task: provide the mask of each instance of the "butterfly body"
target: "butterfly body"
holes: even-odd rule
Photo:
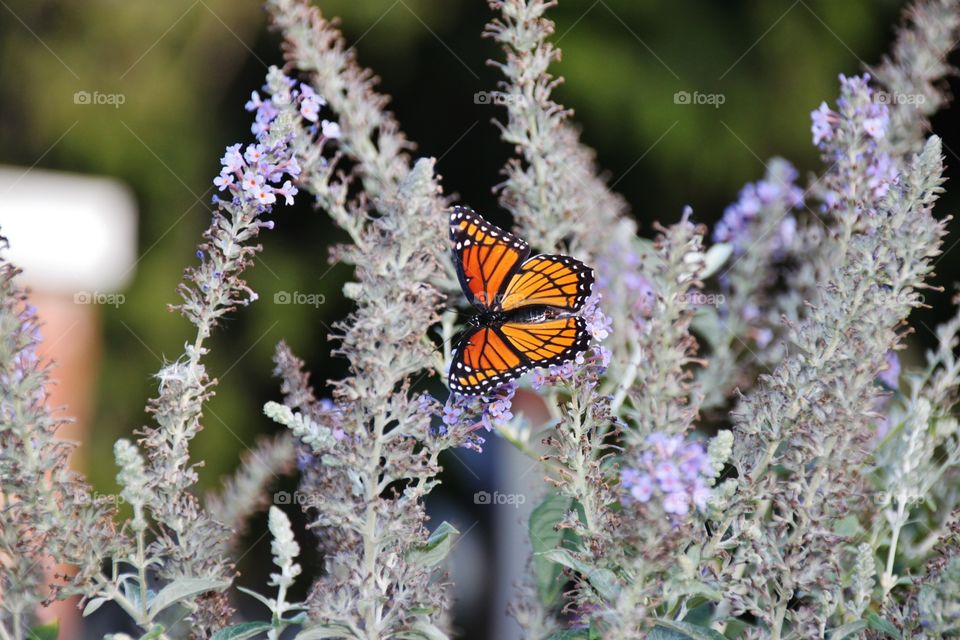
[[[455,206],[449,220],[454,259],[462,289],[478,312],[468,323],[470,328],[453,353],[449,381],[451,390],[464,395],[481,395],[535,367],[545,367],[569,361],[588,348],[590,336],[582,319],[577,316],[591,292],[593,281],[593,270],[572,257],[560,255],[537,255],[530,258],[530,247],[526,242],[487,222],[470,209]]]

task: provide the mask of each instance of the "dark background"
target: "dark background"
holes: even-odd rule
[[[5,0],[0,5],[0,163],[114,176],[133,186],[140,206],[140,264],[123,306],[102,308],[104,352],[97,375],[97,409],[89,440],[83,444],[90,479],[102,493],[115,491],[112,443],[145,422],[144,401],[156,392],[152,376],[164,357],[175,357],[192,331],[183,319],[165,309],[207,223],[211,185],[224,145],[252,139],[243,103],[262,84],[266,65],[282,63],[278,35],[267,30],[265,14],[257,2],[229,0],[93,1]],[[818,155],[810,143],[809,111],[837,95],[837,73],[854,74],[888,50],[903,3],[892,0],[671,0],[567,0],[551,12],[563,58],[554,71],[567,79],[555,96],[576,111],[575,118],[617,190],[626,196],[645,236],[654,220],[671,223],[689,203],[700,221],[714,223],[744,182],[761,178],[767,158],[778,154],[794,162],[803,175],[819,169]],[[481,0],[331,0],[319,3],[327,15],[342,15],[344,32],[363,62],[383,78],[380,86],[419,154],[437,157],[445,189],[498,222],[507,223],[491,190],[511,149],[499,141],[491,119],[503,116],[499,107],[474,103],[474,92],[494,90],[500,75],[484,61],[501,53],[479,34],[492,13]],[[326,380],[344,375],[344,364],[330,355],[329,326],[351,308],[339,291],[350,270],[328,266],[327,247],[345,238],[301,196],[295,207],[276,209],[277,230],[263,236],[264,251],[249,279],[262,301],[234,315],[214,338],[208,369],[222,380],[192,453],[207,462],[201,473],[202,489],[214,488],[258,435],[276,429],[259,411],[264,401],[278,398],[278,385],[270,376],[273,346],[282,337],[307,361],[322,396]],[[494,442],[483,456],[458,454],[465,467],[449,460],[445,483],[431,508],[456,514],[462,531],[475,524],[471,547],[479,555],[456,579],[477,582],[475,596],[464,595],[458,621],[474,638],[486,637],[492,599],[483,557],[492,552],[491,518],[473,507],[470,495],[496,478],[500,449]],[[930,329],[954,313],[948,302],[960,253],[948,252],[937,266],[939,281],[949,292],[926,295],[933,309],[916,313],[909,360],[917,361],[933,339]],[[270,544],[260,520],[253,523],[249,551],[240,564],[244,585],[264,585]],[[956,107],[938,114],[933,127],[944,138],[950,176],[960,162]],[[78,90],[122,93],[127,101],[119,108],[73,104]],[[322,307],[274,305],[273,294],[279,290],[325,294]],[[675,91],[724,94],[722,107],[674,104]],[[303,534],[307,573],[318,565]],[[940,213],[954,211],[957,196],[947,192]]]

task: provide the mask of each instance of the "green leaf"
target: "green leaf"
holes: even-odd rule
[[[592,566],[577,559],[567,549],[553,549],[538,555],[572,569],[583,575],[602,598],[608,602],[615,601],[620,591],[620,584],[614,573],[608,569]]]
[[[647,635],[647,640],[726,640],[725,636],[717,631],[710,628],[679,621],[663,620],[657,620],[657,626]]]
[[[180,601],[202,593],[226,589],[230,585],[230,581],[205,578],[181,578],[167,585],[152,599],[149,609],[149,617],[153,618],[163,610]]]
[[[55,621],[42,625],[35,626],[30,629],[27,636],[28,640],[57,640],[59,632],[59,621],[55,619]]]
[[[890,622],[881,618],[874,612],[870,612],[867,617],[867,622],[870,629],[877,631],[879,631],[896,640],[902,640],[902,637],[898,629]]]
[[[141,636],[139,640],[155,640],[164,634],[165,628],[163,625],[159,625],[159,624],[154,626],[145,634]]]
[[[549,636],[548,640],[591,640],[590,631],[587,629],[567,629],[565,630],[559,631]]]
[[[219,630],[212,636],[211,640],[246,640],[264,631],[268,631],[272,628],[272,624],[267,622],[244,622]]]
[[[414,624],[409,632],[402,632],[394,637],[404,640],[449,640],[449,637],[441,630],[429,621],[430,620],[422,619],[414,623]]]
[[[828,631],[830,640],[841,640],[866,629],[869,624],[864,620],[859,620],[840,626]]]
[[[90,615],[100,608],[103,604],[110,600],[106,597],[96,597],[89,600],[85,606],[81,616],[84,617]]]
[[[854,537],[863,532],[865,532],[858,519],[855,515],[849,515],[835,522],[833,528],[834,532],[840,536],[849,537]]]
[[[237,586],[237,590],[250,596],[253,597],[262,603],[266,607],[272,611],[275,605],[275,604],[271,599],[264,596],[250,589],[241,586]]]
[[[562,587],[559,578],[562,572],[562,566],[540,554],[558,548],[564,537],[563,531],[557,530],[556,526],[565,516],[571,507],[571,499],[558,493],[549,496],[534,509],[529,520],[529,537],[533,552],[532,564],[539,598],[544,605],[551,605],[559,597]]]
[[[295,637],[294,640],[324,640],[334,638],[353,638],[355,637],[349,629],[339,625],[325,624],[321,624],[302,629]]]
[[[706,341],[709,346],[714,348],[725,340],[724,329],[722,325],[716,308],[705,305],[700,305],[695,308],[693,320],[691,322],[691,330]]]
[[[448,554],[459,532],[454,526],[444,520],[429,537],[425,544],[411,550],[407,555],[407,559],[413,563],[425,567],[432,567],[441,563]]]
[[[710,277],[718,271],[727,261],[732,254],[733,250],[733,245],[729,243],[718,243],[713,245],[706,251],[704,261],[705,265],[703,271],[699,274],[699,278],[704,280]]]

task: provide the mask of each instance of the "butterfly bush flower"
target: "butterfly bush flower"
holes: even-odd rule
[[[782,317],[795,318],[797,313],[792,307],[801,304],[792,297],[779,295],[778,280],[791,276],[784,270],[791,260],[804,253],[800,248],[805,237],[796,217],[805,206],[804,193],[796,186],[797,172],[791,163],[781,158],[772,158],[768,163],[763,180],[744,186],[737,202],[729,206],[713,232],[714,250],[730,246],[729,257],[717,269],[720,294],[716,310],[701,308],[698,318],[700,333],[708,341],[711,352],[709,366],[698,374],[705,393],[704,406],[710,408],[724,404],[736,388],[743,392],[752,385],[759,372],[774,366],[784,356],[776,339],[783,329]]]
[[[787,211],[803,207],[804,201],[803,191],[795,184],[798,175],[796,170],[785,160],[781,165],[765,179],[759,182],[747,184],[741,191],[737,202],[727,207],[722,218],[714,228],[713,237],[714,242],[731,243],[736,254],[741,254],[751,247],[754,238],[750,231],[756,218],[767,209],[775,207]],[[793,236],[796,230],[796,220],[792,214],[788,213],[781,217],[772,236],[776,241],[775,252],[792,245]]]
[[[233,610],[225,593],[235,574],[225,548],[231,539],[227,524],[214,518],[211,511],[205,510],[191,489],[197,480],[196,465],[190,464],[189,443],[202,428],[203,409],[217,382],[208,375],[203,357],[209,352],[205,342],[222,318],[240,306],[251,304],[258,296],[241,277],[260,247],[252,242],[263,229],[272,229],[273,222],[265,219],[277,201],[275,190],[285,175],[295,179],[301,174],[290,144],[296,132],[296,119],[278,108],[291,97],[274,93],[268,100],[252,96],[249,106],[257,112],[256,142],[246,145],[237,144],[227,147],[221,161],[222,170],[214,183],[230,197],[214,196],[215,211],[198,252],[201,264],[187,269],[178,290],[183,302],[175,307],[196,327],[196,338],[188,343],[184,354],[158,372],[159,394],[149,404],[156,423],[143,429],[138,448],[123,449],[125,469],[141,454],[146,463],[145,475],[165,479],[152,484],[143,504],[144,518],[149,517],[158,533],[157,540],[147,545],[145,528],[131,528],[137,539],[136,549],[128,554],[143,598],[147,595],[147,571],[156,566],[157,577],[167,583],[202,580],[207,590],[193,590],[183,599],[190,608],[191,630],[198,638],[209,635],[226,624]],[[150,608],[134,618],[139,626],[149,628],[161,610]],[[113,600],[118,589],[103,586],[96,596]],[[292,182],[285,191],[292,196]],[[134,477],[129,472],[120,479]],[[250,501],[251,510],[258,502]]]
[[[645,504],[656,498],[665,512],[677,516],[685,516],[693,508],[705,511],[710,494],[709,481],[713,478],[714,470],[706,451],[700,443],[693,441],[686,442],[682,436],[653,433],[646,438],[644,450],[636,466],[624,468],[621,472],[621,485],[626,492],[625,501]]]
[[[220,192],[229,191],[235,204],[246,202],[255,203],[265,209],[276,202],[279,195],[283,198],[284,204],[291,205],[298,190],[291,180],[284,180],[284,175],[296,181],[302,171],[295,156],[286,150],[290,139],[281,137],[270,140],[271,126],[280,114],[277,104],[295,103],[300,105],[300,115],[309,121],[316,122],[318,110],[326,104],[308,85],[299,84],[285,76],[280,84],[285,89],[272,94],[264,101],[256,91],[245,105],[247,110],[255,112],[255,120],[252,131],[260,142],[243,147],[239,144],[229,146],[221,160],[222,170],[214,182]],[[325,133],[334,131],[334,123],[324,120],[324,137],[332,138]],[[264,90],[269,91],[271,86],[265,85]]]
[[[849,143],[853,139],[859,170],[868,178],[865,182],[874,200],[881,200],[898,178],[897,166],[889,152],[882,147],[890,121],[889,108],[887,104],[878,100],[878,94],[870,84],[870,74],[848,77],[842,74],[839,76],[841,87],[841,96],[837,101],[837,111],[826,110],[829,115],[823,115],[825,104],[812,113],[814,143],[823,153],[825,161],[845,166],[843,154],[850,153]],[[826,189],[821,195],[825,208],[830,209],[841,205],[841,191]],[[821,126],[829,123],[830,129],[825,134]],[[845,178],[852,178],[848,173]]]
[[[612,319],[606,316],[601,309],[599,304],[603,294],[597,293],[590,296],[587,300],[581,312],[581,316],[586,322],[587,329],[596,341],[603,341],[610,335],[612,328]]]
[[[513,398],[519,386],[518,380],[511,380],[482,396],[468,396],[451,393],[441,411],[441,425],[438,434],[445,437],[453,433],[464,434],[461,446],[481,453],[485,441],[484,437],[476,433],[480,428],[490,432],[506,426],[513,418],[512,408]]]

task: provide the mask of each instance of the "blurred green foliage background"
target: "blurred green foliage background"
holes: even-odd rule
[[[123,306],[102,308],[106,352],[99,371],[97,413],[87,451],[90,478],[102,492],[114,489],[112,443],[148,420],[142,408],[156,388],[151,377],[164,357],[175,357],[190,334],[187,322],[164,308],[176,300],[175,287],[207,223],[212,184],[224,145],[252,139],[243,103],[262,82],[266,65],[282,63],[277,34],[268,30],[264,11],[256,0],[84,0],[3,0],[0,4],[0,163],[114,176],[133,186],[140,206],[140,262]],[[897,0],[565,0],[552,12],[563,57],[554,70],[567,79],[556,95],[570,107],[616,189],[628,198],[646,236],[653,220],[674,221],[687,203],[705,223],[716,220],[744,182],[760,178],[770,155],[784,155],[806,173],[819,167],[809,130],[809,111],[837,94],[837,73],[858,73],[863,62],[876,63],[889,46],[903,3]],[[482,0],[322,0],[326,15],[337,15],[361,62],[382,76],[381,88],[420,154],[438,156],[446,190],[501,222],[491,190],[511,149],[499,142],[491,118],[502,117],[498,107],[474,102],[474,93],[495,89],[499,76],[485,61],[501,54],[479,34],[492,13]],[[201,474],[204,487],[214,487],[258,434],[274,429],[259,408],[279,393],[270,375],[272,347],[283,337],[308,362],[318,386],[345,373],[343,363],[330,356],[329,327],[350,309],[339,290],[350,271],[327,263],[327,247],[344,239],[302,197],[295,207],[276,210],[277,230],[263,236],[264,251],[249,279],[262,301],[236,314],[216,336],[208,370],[222,380],[192,452],[207,463]],[[272,304],[278,290],[325,294],[326,304],[318,307]],[[77,90],[124,94],[123,106],[74,104]],[[938,116],[935,126],[950,147],[960,149],[954,109]],[[674,104],[677,91],[724,95],[721,106]],[[931,328],[950,313],[945,293],[918,319]],[[950,253],[938,269],[948,288],[957,271]],[[921,328],[914,339],[921,347],[933,338]],[[955,209],[956,191],[941,206]],[[960,160],[950,151],[951,175]]]

